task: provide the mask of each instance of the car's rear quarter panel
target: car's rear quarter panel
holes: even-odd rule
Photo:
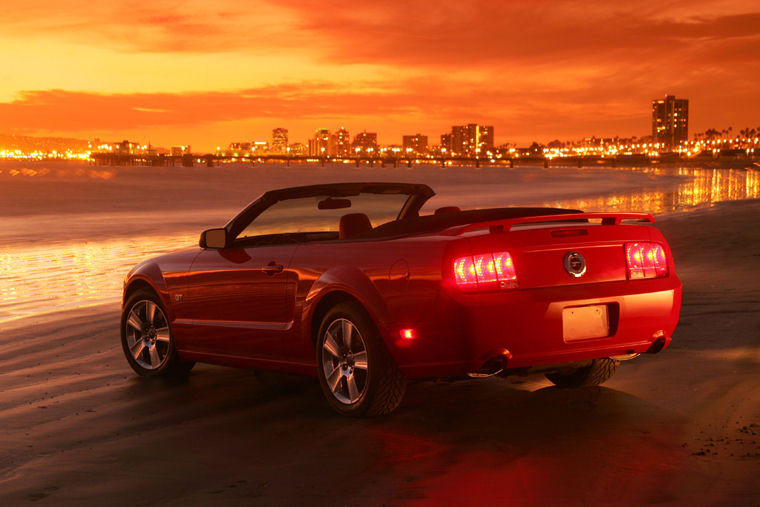
[[[435,321],[436,300],[440,296],[441,262],[446,242],[429,238],[315,243],[301,245],[295,253],[291,264],[298,277],[296,292],[296,334],[286,354],[303,359],[308,355],[313,361],[312,329],[319,324],[320,301],[337,293],[346,294],[359,301],[374,320],[386,344],[400,365],[414,360],[419,351],[408,351],[405,343],[400,343],[398,331],[403,326],[422,327],[429,321]]]

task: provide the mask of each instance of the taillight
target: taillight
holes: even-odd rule
[[[454,279],[457,286],[464,290],[487,290],[513,288],[517,286],[517,277],[512,258],[508,252],[495,252],[457,258],[453,263]]]
[[[667,260],[663,246],[657,243],[645,242],[637,242],[635,243],[626,243],[625,248],[628,278],[631,279],[637,279],[654,278],[667,276],[668,272]]]

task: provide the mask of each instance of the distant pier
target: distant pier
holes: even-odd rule
[[[191,154],[175,155],[153,154],[126,154],[104,152],[91,154],[91,159],[95,164],[105,166],[154,166],[159,167],[172,166],[191,167],[198,165],[213,167],[224,163],[235,162],[265,163],[270,162],[289,164],[317,163],[323,166],[327,163],[352,164],[357,167],[363,164],[371,166],[394,167],[422,164],[428,165],[490,166],[512,167],[516,164],[542,166],[546,168],[553,166],[595,167],[602,166],[612,167],[621,166],[644,166],[664,164],[679,164],[687,166],[699,166],[707,164],[713,166],[738,167],[751,166],[759,161],[758,157],[715,158],[711,157],[685,157],[675,153],[662,154],[656,157],[643,154],[637,154],[610,156],[574,156],[550,158],[539,155],[493,158],[458,157],[356,156],[339,157],[295,156],[274,154],[244,157],[213,154]]]

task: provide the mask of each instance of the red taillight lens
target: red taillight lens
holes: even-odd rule
[[[472,257],[463,257],[454,261],[454,271],[456,284],[460,286],[472,286],[473,288],[477,288],[477,279],[474,261]]]
[[[495,288],[498,281],[496,271],[492,254],[481,255],[473,256],[477,280],[479,288],[483,289],[489,286]]]
[[[637,242],[635,243],[627,243],[625,247],[628,276],[629,279],[637,279],[654,278],[667,276],[668,272],[667,260],[663,246],[657,243],[643,242]]]
[[[458,258],[453,262],[455,284],[465,290],[484,290],[512,288],[517,286],[517,276],[511,256],[508,252],[498,252]]]
[[[508,287],[516,287],[517,281],[517,276],[512,258],[508,252],[493,253],[494,262],[498,280]]]

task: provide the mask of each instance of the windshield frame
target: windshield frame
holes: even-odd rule
[[[355,196],[363,193],[380,194],[407,194],[408,196],[398,213],[396,221],[418,216],[419,209],[436,193],[428,186],[423,184],[399,183],[367,182],[363,183],[341,183],[314,185],[273,190],[265,193],[250,204],[224,227],[228,232],[228,237],[235,238],[262,213],[276,203],[286,200],[323,195],[337,198]]]

